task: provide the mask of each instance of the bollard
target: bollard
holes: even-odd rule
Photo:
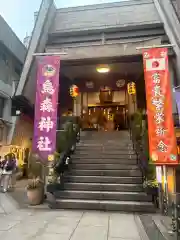
[[[172,212],[171,221],[172,219],[171,224],[171,231],[169,233],[173,234],[177,232],[177,228],[176,213],[176,206],[174,202],[172,202]]]
[[[162,203],[163,207],[163,213],[166,217],[168,214],[168,201],[164,191],[163,191],[162,195],[163,193],[163,199]]]
[[[177,230],[177,240],[180,240],[180,202],[178,198],[177,201],[176,210],[177,216],[176,216]]]
[[[160,210],[161,213],[163,213],[163,196],[162,198],[163,193],[162,188],[162,184],[160,183],[158,183],[158,206]]]

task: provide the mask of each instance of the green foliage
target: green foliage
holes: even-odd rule
[[[156,179],[152,179],[154,180],[148,180],[144,181],[143,186],[145,188],[149,187],[152,188],[157,188],[158,187],[158,183]]]
[[[57,133],[56,148],[58,153],[60,153],[64,151],[67,145],[68,141],[68,135],[67,131],[63,129],[62,131],[61,129],[61,131]]]
[[[30,178],[32,178],[41,177],[43,174],[43,166],[39,159],[36,156],[32,155],[31,154],[30,158],[28,170],[28,174]]]
[[[148,163],[147,174],[147,178],[148,180],[152,180],[156,178],[156,166],[154,164],[150,163]]]
[[[145,126],[142,130],[142,140],[141,138],[143,151],[144,158],[145,158],[148,163],[149,161],[149,146],[148,135],[148,131],[146,127]]]
[[[145,161],[147,164],[146,175],[147,181],[154,181],[155,178],[156,180],[156,168],[149,156],[149,143],[148,134],[147,123],[143,124],[143,116],[141,112],[142,111],[137,111],[137,112],[133,114],[131,122],[132,130],[132,134],[133,140],[135,144],[137,151],[139,151],[140,141],[142,145],[142,149],[143,153],[141,157],[142,157],[142,161]]]
[[[136,111],[131,117],[131,122],[132,134],[133,140],[134,142],[141,138],[142,130],[142,120],[143,116],[141,112],[142,111]]]
[[[63,130],[59,131],[57,134],[57,151],[58,153],[62,153],[62,152],[67,150],[67,149],[70,145],[72,141],[72,139],[74,139],[76,135],[76,129],[74,129],[73,125],[76,125],[72,123],[74,122],[68,121],[63,124]]]
[[[144,130],[144,132],[142,138],[142,142],[143,146],[144,156],[146,159],[147,162],[148,160],[147,173],[147,178],[148,180],[152,180],[156,179],[156,167],[152,161],[152,160],[149,155],[149,146],[148,131],[146,127]]]
[[[147,162],[148,160],[147,175],[147,179],[150,180],[154,180],[156,177],[156,167],[152,161],[152,160],[149,156],[149,144],[148,133],[148,129],[145,127],[142,138],[142,142],[143,146],[144,156],[146,159]]]
[[[43,186],[43,181],[38,177],[36,178],[30,179],[28,182],[27,186],[27,190],[33,190],[39,188],[41,188],[42,190]]]
[[[55,170],[54,167],[50,167],[52,168],[49,168],[48,179],[48,183],[52,183],[50,184],[54,183],[57,183],[58,179],[58,175]]]

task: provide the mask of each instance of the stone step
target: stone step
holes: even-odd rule
[[[96,200],[68,199],[57,199],[55,203],[51,203],[50,208],[59,209],[70,209],[93,210],[112,211],[134,212],[147,212],[151,213],[155,212],[155,209],[152,203],[148,202],[130,201],[124,201]]]
[[[99,139],[97,136],[96,138],[88,139],[80,139],[79,145],[80,144],[81,144],[85,146],[90,145],[95,146],[95,144],[99,146],[105,145],[118,146],[133,145],[132,141],[128,139],[124,139],[117,137],[119,138],[114,138],[113,140],[108,138],[103,138]]]
[[[119,170],[117,169],[122,170],[137,170],[139,169],[137,165],[121,164],[97,164],[99,163],[94,164],[84,163],[86,164],[82,163],[78,164],[73,163],[72,165],[71,163],[71,169],[86,170]]]
[[[124,158],[78,158],[78,156],[72,156],[72,163],[75,164],[83,163],[84,164],[121,164],[132,165],[130,164],[134,165],[137,164],[137,160],[136,158],[132,159]]]
[[[97,137],[98,135],[99,139],[101,137],[111,139],[113,140],[115,137],[120,138],[126,139],[129,140],[130,136],[129,132],[124,133],[121,131],[111,131],[113,132],[108,131],[102,132],[104,131],[95,131],[97,132],[93,132],[91,135],[91,137],[92,138],[89,137],[88,139],[94,138],[92,137]]]
[[[115,151],[113,150],[100,150],[102,149],[95,150],[93,149],[83,150],[76,149],[76,155],[108,155],[113,157],[115,155],[126,155],[124,156],[131,155],[135,155],[135,152],[131,150],[130,151],[126,149],[122,150]]]
[[[116,184],[98,183],[65,183],[64,186],[64,190],[76,190],[93,191],[115,191],[132,192],[142,192],[143,190],[142,184]]]
[[[77,144],[77,149],[82,150],[87,150],[91,149],[98,150],[124,150],[124,149],[133,150],[133,145],[128,144],[120,145],[112,145],[106,144],[108,145],[103,144],[105,145],[101,145],[95,144],[96,145],[90,144],[86,144],[86,145],[81,143],[79,144]]]
[[[142,175],[142,174],[140,170],[84,170],[72,169],[69,173],[68,171],[68,175],[72,175],[87,176],[104,176],[121,177],[141,177]]]
[[[81,159],[137,159],[137,158],[136,154],[131,155],[125,154],[103,154],[105,153],[98,154],[94,152],[84,153],[85,154],[79,153],[76,152],[72,157],[72,158]]]
[[[116,140],[116,142],[112,143],[107,141],[105,142],[99,141],[101,142],[93,140],[92,142],[82,141],[81,140],[78,144],[77,142],[77,146],[83,149],[84,147],[84,149],[89,148],[111,148],[116,149],[123,148],[127,147],[125,148],[131,148],[133,147],[133,143],[132,142],[128,142],[120,143]]]
[[[65,182],[88,183],[109,183],[124,184],[128,183],[141,184],[142,182],[142,177],[121,177],[97,176],[65,176]]]
[[[151,202],[151,197],[147,195],[143,192],[119,192],[101,191],[86,191],[70,190],[66,190],[64,191],[58,191],[55,193],[55,197],[58,199],[80,199],[99,200],[107,200],[126,201],[132,201],[147,202]]]
[[[55,198],[49,203],[51,208],[64,209],[72,209],[114,211],[152,213],[155,209],[151,201],[151,197],[147,196],[143,191],[142,178],[142,174],[137,165],[137,157],[133,149],[133,145],[130,139],[127,131],[115,132],[111,133],[107,132],[88,132],[86,138],[82,138],[78,144],[75,153],[72,157],[69,171],[64,172],[64,184],[55,187],[53,191],[48,190],[53,193]]]

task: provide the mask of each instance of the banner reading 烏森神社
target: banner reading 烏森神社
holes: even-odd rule
[[[57,109],[59,86],[59,79],[60,61],[60,57],[56,56],[43,56],[37,58],[37,78],[36,95],[35,110],[34,129],[33,148],[33,152],[37,153],[40,157],[42,161],[48,161],[49,156],[53,155],[56,150],[56,136],[57,114]]]
[[[169,71],[168,66],[168,50],[165,48],[151,48],[153,49],[144,50],[143,53],[144,68],[145,78],[146,94],[147,106],[148,124],[149,146],[149,151],[150,157],[155,164],[160,165],[170,165],[178,163],[177,154],[177,147],[174,129],[173,119],[172,112],[172,101],[170,79]]]

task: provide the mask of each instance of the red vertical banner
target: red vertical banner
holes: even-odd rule
[[[172,112],[172,103],[171,88],[169,71],[168,66],[168,50],[165,48],[154,48],[154,49],[143,50],[144,71],[145,77],[146,95],[147,105],[148,127],[149,143],[150,157],[156,165],[169,165],[178,164],[177,153],[177,147],[174,129],[173,119]]]

